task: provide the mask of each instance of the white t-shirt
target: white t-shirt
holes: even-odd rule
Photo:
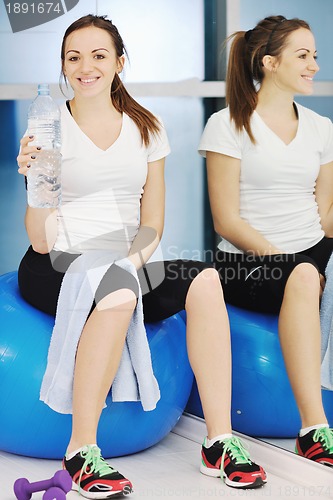
[[[246,131],[237,132],[230,120],[229,108],[226,108],[212,115],[208,121],[200,141],[199,152],[202,156],[206,156],[206,151],[221,153],[241,160],[240,180],[240,216],[278,248],[288,253],[299,252],[311,247],[320,241],[324,235],[321,224],[314,192],[320,166],[333,161],[333,126],[331,121],[304,107],[297,104],[299,120],[296,136],[288,146],[267,126],[255,110],[251,118],[251,127],[257,143],[253,146]],[[233,253],[243,253],[224,238],[218,246],[221,250]]]
[[[159,135],[152,135],[149,147],[143,145],[139,129],[130,117],[124,113],[120,135],[114,143],[105,151],[96,146],[83,132],[75,121],[64,103],[61,107],[62,159],[62,204],[58,211],[58,235],[53,249],[70,252],[82,252],[92,249],[111,249],[121,257],[126,257],[139,228],[140,204],[148,171],[147,164],[165,157],[170,151],[167,135],[163,126]]]

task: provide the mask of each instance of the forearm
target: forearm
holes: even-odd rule
[[[57,209],[43,208],[33,208],[28,206],[26,211],[25,224],[29,240],[34,250],[39,253],[44,254],[48,253],[52,249],[57,237]]]
[[[160,241],[162,234],[162,229],[157,229],[152,227],[146,226],[140,226],[139,230],[134,240],[130,249],[128,257],[133,263],[137,269],[141,268],[149,259],[156,249]]]
[[[271,243],[258,231],[240,217],[229,221],[229,223],[220,224],[215,224],[215,231],[223,238],[227,240],[239,249],[246,253],[250,253],[258,256],[261,255],[268,255],[282,253],[284,252]]]

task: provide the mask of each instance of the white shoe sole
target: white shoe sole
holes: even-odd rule
[[[130,489],[131,488],[125,486],[123,490],[117,491],[111,492],[113,491],[99,492],[88,492],[79,487],[75,482],[72,482],[72,490],[79,492],[81,496],[92,500],[96,499],[97,500],[102,500],[111,498],[115,496],[115,495],[122,496],[126,496],[134,490]]]
[[[212,477],[220,478],[224,481],[227,486],[240,489],[251,489],[260,487],[267,483],[266,481],[259,477],[254,481],[256,482],[246,483],[234,482],[229,479],[223,471],[221,476],[221,470],[217,469],[211,469],[201,464],[200,467],[200,472],[205,475]]]

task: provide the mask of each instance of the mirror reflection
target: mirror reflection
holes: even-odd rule
[[[302,392],[302,386],[298,389],[294,386],[293,393],[287,374],[278,335],[278,315],[265,317],[251,312],[242,317],[238,317],[237,321],[245,322],[251,341],[244,334],[242,338],[237,322],[236,330],[240,340],[234,347],[234,355],[238,356],[237,350],[244,350],[243,358],[239,360],[243,370],[249,374],[249,380],[254,380],[254,371],[256,374],[253,395],[254,405],[258,412],[257,418],[249,413],[247,415],[252,423],[248,425],[247,432],[263,440],[291,451],[295,451],[295,439],[301,426],[301,422],[294,395]],[[251,31],[256,25],[258,21],[272,14],[271,8],[288,19],[301,17],[309,23],[314,39],[309,42],[308,48],[312,51],[313,59],[306,69],[315,75],[319,69],[316,62],[316,56],[328,52],[325,40],[329,35],[329,26],[322,22],[323,18],[308,2],[271,2],[269,6],[262,3],[248,0],[239,0],[239,21],[238,28],[247,31],[248,42],[252,49],[256,41],[256,32],[253,39]],[[295,105],[302,105],[331,120],[333,116],[332,92],[333,62],[329,56],[320,65],[320,70],[315,79],[319,81],[314,91],[307,93],[303,87],[295,94]],[[327,418],[330,424],[333,416],[332,405],[333,393],[329,390],[322,390],[323,405],[326,414],[317,415],[315,420],[319,424],[320,418],[324,424]],[[244,416],[244,430],[246,413],[240,406],[237,393],[235,400],[235,420],[240,421]],[[320,6],[328,20],[333,20],[333,5],[321,1]],[[262,109],[258,108],[259,113],[272,132],[274,119],[272,113],[267,120]],[[308,307],[295,323],[297,329],[309,312]],[[277,25],[283,30],[287,26],[281,17]],[[303,386],[305,391],[309,388],[305,374]],[[234,32],[234,26],[232,21],[228,29],[228,33]],[[273,81],[277,70],[273,65],[272,69]],[[293,368],[289,366],[287,371],[292,375]],[[320,258],[324,257],[325,251],[320,251]],[[291,199],[285,204],[290,209]],[[272,149],[275,143],[272,135]],[[238,373],[233,372],[237,381]],[[320,92],[320,82],[324,91]],[[326,254],[326,264],[330,254]],[[329,303],[329,291],[326,296]],[[247,393],[243,398],[247,402]],[[322,379],[323,386],[327,386]]]

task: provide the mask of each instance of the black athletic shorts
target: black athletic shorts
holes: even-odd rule
[[[143,306],[145,321],[150,322],[162,320],[184,309],[188,290],[194,278],[204,269],[214,266],[203,262],[177,259],[168,261],[148,263],[138,271],[138,275],[142,292]],[[30,245],[20,264],[18,274],[19,289],[25,300],[35,307],[55,317],[59,292],[66,268],[77,258],[79,254],[72,254],[52,251],[51,254],[38,254]],[[138,287],[137,282],[133,276],[113,263],[108,270],[101,281],[95,295],[95,303],[110,293],[119,289],[127,288],[132,290],[138,297]]]
[[[224,292],[225,301],[233,305],[253,311],[278,314],[282,303],[285,287],[290,274],[299,263],[311,263],[324,277],[326,267],[333,250],[333,238],[324,238],[314,246],[304,251],[293,254],[281,254],[262,256],[257,257],[249,254],[235,254],[217,250],[215,257],[215,266],[219,273]]]

